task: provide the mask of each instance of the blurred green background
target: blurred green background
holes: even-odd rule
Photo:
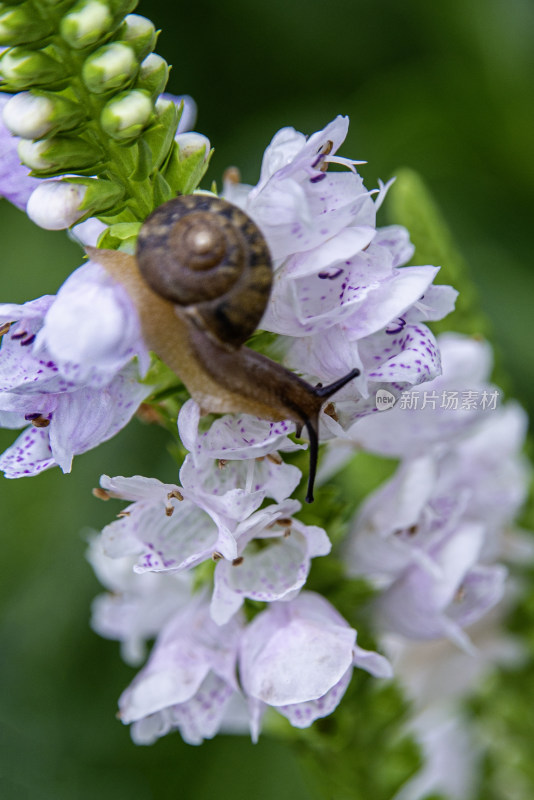
[[[476,282],[484,309],[491,319],[500,361],[509,373],[514,394],[533,411],[532,303],[534,296],[531,250],[534,183],[534,4],[529,0],[451,0],[435,4],[424,0],[270,0],[205,0],[201,3],[175,3],[153,0],[138,7],[163,30],[157,51],[174,65],[169,90],[193,95],[199,106],[197,129],[209,136],[216,150],[208,178],[220,182],[225,166],[238,165],[246,182],[258,180],[262,152],[277,129],[288,124],[310,134],[339,113],[350,115],[351,129],[342,154],[370,162],[360,169],[369,189],[404,165],[419,170],[440,205]],[[0,601],[0,796],[6,800],[90,800],[146,800],[170,798],[284,800],[316,797],[297,761],[283,744],[264,738],[254,747],[245,739],[222,737],[199,748],[187,747],[176,734],[149,748],[134,748],[126,728],[114,719],[117,697],[135,673],[120,662],[117,643],[101,640],[88,629],[90,602],[100,589],[83,557],[88,527],[101,528],[115,511],[90,496],[100,474],[145,474],[175,480],[165,434],[135,421],[112,442],[76,459],[71,476],[55,470],[28,481],[1,482],[2,534]],[[19,302],[53,292],[81,260],[80,250],[63,235],[38,230],[20,213],[1,200],[2,301]],[[15,438],[10,431],[0,433],[2,450]],[[387,205],[380,221],[389,223]]]

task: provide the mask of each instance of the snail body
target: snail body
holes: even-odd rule
[[[140,229],[136,257],[120,252],[87,248],[90,257],[102,265],[127,290],[137,309],[146,343],[181,379],[204,413],[248,413],[270,421],[293,420],[299,433],[305,425],[310,439],[310,465],[307,501],[312,502],[318,450],[318,418],[323,402],[360,373],[357,368],[327,387],[314,387],[277,363],[243,345],[259,324],[269,297],[272,279],[271,257],[263,236],[251,219],[235,206],[217,197],[206,195],[189,195],[168,201],[153,212]]]

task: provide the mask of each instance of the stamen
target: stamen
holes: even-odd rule
[[[324,413],[333,419],[334,421],[339,422],[339,419],[336,412],[335,406],[333,402],[331,402],[326,405],[324,409]]]
[[[26,339],[21,341],[21,346],[28,346],[31,344],[35,341],[36,336],[37,335],[33,334]]]
[[[111,494],[107,491],[99,487],[97,487],[92,489],[93,496],[100,500],[107,501],[111,498]]]
[[[232,566],[238,566],[242,564],[244,560],[245,559],[241,556],[236,558],[232,561]]]
[[[344,272],[343,268],[339,268],[333,272],[328,272],[324,271],[317,274],[320,279],[325,279],[332,280],[337,278]]]
[[[0,337],[9,332],[12,323],[8,322],[0,326]]]
[[[159,411],[155,407],[148,403],[141,403],[136,412],[136,417],[146,424],[163,424],[162,417]]]
[[[222,555],[219,551],[218,553],[218,551],[214,551],[212,554],[212,560],[216,562],[224,557]]]
[[[32,418],[29,420],[34,427],[39,428],[47,428],[50,424],[50,419],[39,414],[35,415],[30,415]]]
[[[394,335],[401,332],[406,325],[406,321],[403,317],[399,317],[397,321],[397,327],[393,328],[386,328],[385,332],[390,335]]]
[[[271,462],[277,465],[283,464],[283,460],[280,455],[276,452],[275,453],[271,453],[267,454],[266,458]]]
[[[241,174],[239,169],[235,166],[229,166],[223,173],[223,183],[229,183],[235,185],[239,184],[241,181]]]

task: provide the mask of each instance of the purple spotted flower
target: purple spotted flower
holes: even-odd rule
[[[402,458],[426,454],[435,449],[439,450],[460,439],[476,422],[487,414],[486,410],[492,401],[500,394],[489,378],[492,366],[492,352],[487,342],[456,333],[444,333],[437,340],[443,372],[422,388],[416,384],[406,388],[403,395],[393,408],[384,413],[376,413],[361,420],[348,431],[348,437],[356,444],[364,449],[384,455]]]
[[[0,420],[5,427],[19,428],[32,424],[0,458],[0,467],[8,477],[30,476],[57,464],[66,472],[70,471],[73,456],[91,449],[114,435],[128,422],[151,389],[139,382],[139,368],[132,360],[136,355],[142,371],[148,367],[148,354],[140,336],[138,319],[132,304],[122,288],[112,283],[98,265],[89,263],[77,270],[62,287],[56,297],[46,296],[22,305],[8,304],[0,305],[0,322],[3,326],[3,337],[0,352]]]
[[[466,651],[472,651],[473,646],[464,629],[479,619],[503,598],[504,584],[507,571],[503,566],[497,564],[487,565],[480,562],[484,539],[484,529],[481,523],[465,522],[458,526],[454,533],[429,552],[436,569],[432,572],[425,565],[415,564],[406,570],[377,600],[377,611],[382,624],[386,629],[416,640],[426,640],[448,638]]]
[[[375,652],[364,650],[356,644],[356,632],[326,600],[315,593],[303,592],[293,601],[286,603],[273,603],[247,626],[241,640],[239,662],[242,687],[249,700],[252,738],[257,740],[263,714],[269,705],[288,718],[295,727],[307,727],[314,721],[331,713],[339,703],[350,681],[354,665],[378,677],[391,677],[392,671],[387,659]]]
[[[451,287],[432,285],[439,268],[430,266],[405,267],[414,252],[406,230],[398,225],[376,229],[376,213],[388,188],[367,192],[351,160],[334,155],[347,134],[348,118],[338,117],[323,130],[307,138],[289,127],[278,132],[265,152],[260,180],[254,188],[227,182],[225,196],[242,206],[256,221],[266,237],[274,258],[275,271],[272,295],[260,326],[283,337],[286,365],[304,375],[311,382],[329,383],[357,367],[362,374],[337,394],[322,421],[321,437],[344,436],[357,420],[376,411],[375,393],[383,388],[397,397],[405,390],[440,375],[439,353],[434,337],[424,322],[440,319],[453,309],[457,293]],[[349,168],[343,172],[327,172],[331,161]]]
[[[140,575],[133,571],[135,557],[112,559],[103,554],[101,538],[93,537],[90,542],[87,557],[98,578],[108,591],[96,597],[93,602],[91,623],[94,630],[105,638],[120,641],[122,658],[128,663],[137,667],[146,657],[146,641],[156,637],[164,625],[191,598],[191,573],[182,573],[167,577],[152,573]]]
[[[201,596],[197,596],[174,615],[161,631],[149,660],[146,665],[119,699],[120,718],[126,724],[131,724],[131,735],[136,744],[151,744],[160,737],[174,730],[179,730],[185,741],[196,745],[214,736],[222,724],[227,706],[233,695],[239,692],[236,676],[236,661],[242,622],[236,618],[224,626],[218,626],[210,619],[208,606]]]

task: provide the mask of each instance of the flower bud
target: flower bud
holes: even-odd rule
[[[118,140],[125,140],[137,137],[148,123],[153,112],[153,105],[149,95],[139,90],[124,92],[112,98],[103,109],[100,119],[101,128],[111,137]]]
[[[180,133],[174,138],[179,147],[179,156],[181,160],[183,160],[197,154],[202,150],[204,154],[204,159],[206,159],[210,151],[211,146],[210,141],[205,135],[196,132],[190,131],[188,132]]]
[[[108,3],[114,16],[117,21],[119,21],[135,9],[138,4],[138,0],[108,0]]]
[[[152,53],[141,62],[136,88],[143,89],[149,92],[153,97],[157,97],[164,89],[167,83],[169,72],[169,67],[166,61],[159,55]]]
[[[86,213],[80,208],[86,192],[86,186],[60,181],[45,181],[36,188],[30,197],[27,205],[26,212],[30,219],[39,226],[48,230],[59,230],[69,227],[79,220]]]
[[[0,58],[0,76],[6,83],[5,89],[17,91],[39,85],[50,85],[65,79],[65,69],[61,64],[42,51],[35,51],[17,47],[5,51]]]
[[[54,93],[36,90],[32,92],[22,92],[15,95],[8,101],[3,110],[3,120],[7,128],[15,135],[27,139],[38,139],[59,131],[73,129],[84,119],[84,114],[81,108],[70,101]]]
[[[47,134],[50,129],[50,120],[53,110],[53,102],[47,97],[32,96],[29,92],[23,92],[15,95],[8,101],[3,110],[3,121],[12,134],[29,139],[39,138]]]
[[[116,185],[107,179],[78,178],[72,179],[43,181],[34,191],[30,197],[26,210],[29,217],[39,226],[49,230],[60,230],[71,226],[83,218],[87,218],[103,212],[117,205],[124,194],[124,188]]]
[[[204,135],[191,132],[176,135],[172,151],[165,169],[164,177],[173,190],[182,194],[189,194],[195,190],[207,169],[210,151],[210,142]]]
[[[135,14],[129,14],[124,20],[117,32],[117,39],[124,42],[133,48],[139,60],[143,59],[152,51],[156,44],[157,38],[156,28],[150,20],[142,16]]]
[[[78,171],[97,164],[101,158],[101,153],[92,145],[80,138],[58,137],[36,141],[21,139],[18,146],[18,153],[21,161],[35,171],[59,172],[63,171]]]
[[[37,41],[47,36],[52,30],[52,23],[43,20],[35,11],[32,5],[27,2],[16,6],[6,7],[0,10],[0,45],[13,46]]]
[[[127,83],[132,79],[138,68],[137,60],[133,49],[127,45],[120,43],[111,43],[100,48],[88,57],[82,68],[82,77],[87,88],[91,91],[98,94],[122,88]]]
[[[74,49],[82,49],[98,42],[111,28],[113,24],[113,17],[107,5],[100,0],[79,0],[70,11],[61,21],[60,26],[61,37]]]

